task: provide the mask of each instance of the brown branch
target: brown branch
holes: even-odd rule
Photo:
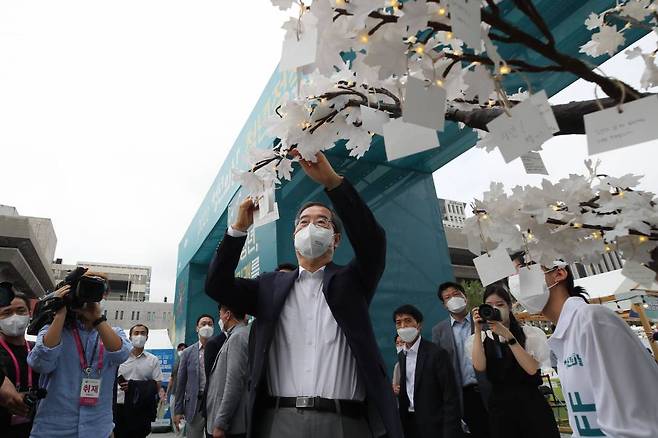
[[[535,7],[531,0],[514,0],[515,5],[529,18],[542,33],[547,40],[549,45],[553,47],[555,46],[555,40],[553,35],[546,23],[541,15]]]
[[[636,99],[641,95],[638,91],[624,82],[608,78],[600,75],[591,70],[590,66],[578,59],[557,51],[555,47],[541,41],[502,19],[499,14],[483,9],[481,12],[483,21],[491,25],[493,28],[506,34],[513,39],[559,65],[563,66],[566,70],[585,80],[599,85],[605,94],[615,99],[616,102],[621,102],[623,94],[625,96],[625,101],[631,101]]]
[[[530,72],[534,73],[551,71],[556,72],[561,72],[565,71],[565,68],[559,65],[537,66],[518,59],[510,59],[505,61],[509,65],[516,67],[516,70],[526,72]],[[486,65],[494,65],[494,62],[489,58],[485,56],[466,53],[462,53],[458,55],[453,53],[444,52],[444,56],[447,58],[460,61],[475,62],[479,62]]]
[[[560,129],[555,135],[585,134],[585,132],[583,116],[600,110],[599,103],[605,108],[613,107],[617,105],[617,101],[611,97],[598,100],[593,100],[574,102],[551,106]],[[472,128],[488,131],[486,125],[505,111],[499,107],[493,108],[485,108],[470,110],[462,110],[455,108],[448,109],[446,113],[446,120],[463,123]],[[650,95],[651,94],[643,94],[642,97]]]
[[[579,224],[577,227],[572,225],[572,228],[577,229],[583,229],[599,231],[605,232],[606,231],[613,231],[615,227],[586,224]],[[628,231],[630,235],[647,237],[650,240],[658,240],[658,233],[652,233],[648,235],[632,229]],[[549,218],[546,221],[548,224],[561,226],[570,224],[568,222],[562,221],[557,219]]]

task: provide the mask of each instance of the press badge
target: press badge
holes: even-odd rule
[[[80,406],[95,406],[99,398],[100,392],[101,379],[83,378],[81,386],[80,399]]]

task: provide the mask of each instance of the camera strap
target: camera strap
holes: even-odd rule
[[[73,327],[73,336],[75,340],[77,349],[79,354],[80,364],[83,371],[88,376],[90,375],[92,370],[91,366],[100,340],[100,336],[98,333],[96,338],[89,364],[87,361],[86,354],[84,350],[79,332],[77,327]],[[103,367],[103,361],[104,347],[101,341],[100,344],[97,366],[98,364],[99,377]]]
[[[15,370],[16,380],[15,385],[18,390],[20,390],[21,384],[21,378],[20,367],[18,361],[13,352],[2,337],[0,337],[0,345],[6,350],[13,362]],[[31,389],[33,386],[33,376],[31,366],[27,365],[28,388]],[[25,344],[28,355],[31,349],[29,343],[25,340]]]

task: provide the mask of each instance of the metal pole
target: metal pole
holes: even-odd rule
[[[634,310],[639,316],[641,321],[653,353],[655,360],[658,361],[658,347],[657,342],[653,341],[652,334],[651,325],[643,306],[639,304],[633,304]]]

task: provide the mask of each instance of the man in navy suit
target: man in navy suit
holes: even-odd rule
[[[241,204],[236,221],[227,231],[210,265],[206,285],[206,294],[223,304],[237,308],[256,317],[250,367],[248,412],[250,420],[248,436],[274,438],[375,437],[387,434],[388,438],[403,438],[395,400],[367,311],[385,267],[386,240],[384,231],[351,184],[335,172],[324,155],[318,152],[315,162],[300,160],[303,171],[314,181],[323,186],[335,209],[319,203],[305,204],[295,218],[294,239],[299,268],[291,272],[266,273],[255,279],[235,278],[234,274],[256,207],[250,199]],[[335,249],[341,241],[343,225],[356,257],[346,267],[332,263]],[[294,149],[291,154],[300,156]]]

